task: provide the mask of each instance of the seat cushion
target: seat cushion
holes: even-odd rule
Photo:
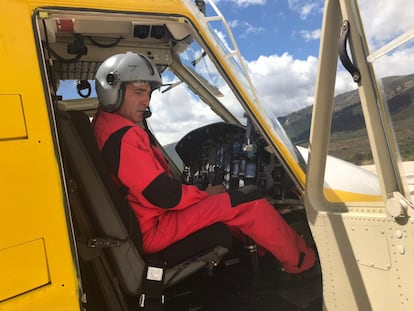
[[[165,249],[157,253],[149,255],[146,257],[147,262],[162,263],[168,268],[185,261],[201,255],[213,249],[218,245],[226,248],[230,248],[232,243],[232,237],[230,232],[226,225],[222,223],[216,223],[194,233],[183,239],[171,245]]]

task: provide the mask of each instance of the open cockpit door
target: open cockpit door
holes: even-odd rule
[[[412,269],[414,254],[413,190],[407,170],[412,161],[413,105],[413,68],[397,69],[391,62],[403,53],[412,59],[412,29],[400,29],[392,34],[396,38],[371,54],[364,29],[369,20],[361,20],[364,12],[359,10],[357,1],[326,1],[320,47],[318,77],[311,127],[305,195],[305,204],[311,229],[319,252],[323,274],[324,292],[324,305],[327,310],[409,310],[414,308],[413,281],[414,273]],[[334,100],[335,90],[335,78],[338,72],[347,74],[357,90],[348,94],[347,105],[339,107]],[[345,160],[353,162],[356,169],[344,171],[337,166],[329,166],[326,156],[336,149],[336,156],[345,157],[345,149],[353,152]],[[343,186],[334,191],[327,183],[327,177],[335,173]],[[361,185],[355,190],[355,184]],[[369,10],[366,3],[364,9]]]

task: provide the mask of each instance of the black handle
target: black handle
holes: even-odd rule
[[[348,20],[344,20],[342,24],[341,33],[339,41],[339,55],[341,62],[345,68],[351,75],[353,79],[356,83],[360,82],[361,78],[361,76],[359,70],[352,62],[347,53],[347,44],[350,27],[349,22]]]

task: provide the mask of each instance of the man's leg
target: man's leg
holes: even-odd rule
[[[236,227],[274,255],[282,264],[286,272],[293,273],[298,273],[306,270],[313,266],[315,259],[314,251],[308,247],[305,242],[284,220],[269,202],[265,199],[256,200],[232,206],[228,194],[224,193],[211,196],[201,202],[180,211],[169,211],[160,216],[158,226],[146,234],[144,238],[144,248],[149,252],[156,252],[200,229],[218,222],[222,222],[232,227]]]

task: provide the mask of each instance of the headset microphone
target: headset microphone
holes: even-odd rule
[[[143,118],[145,119],[151,117],[152,113],[149,107],[147,108],[146,108],[143,114]]]

